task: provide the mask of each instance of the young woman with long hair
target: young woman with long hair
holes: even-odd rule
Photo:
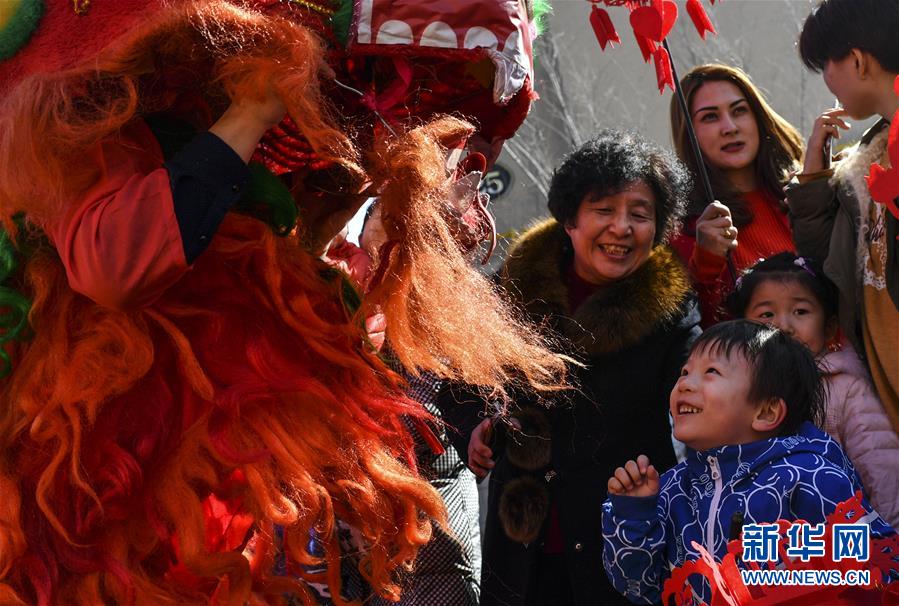
[[[699,179],[698,164],[688,138],[687,123],[675,99],[671,105],[672,135],[677,154],[694,174],[694,184],[683,228],[672,244],[687,264],[701,303],[704,327],[723,319],[720,303],[733,290],[736,274],[760,259],[794,248],[782,188],[789,177],[800,165],[804,149],[802,139],[797,130],[771,108],[760,91],[742,70],[721,64],[708,64],[695,67],[683,77],[681,83],[715,198],[710,202]]]

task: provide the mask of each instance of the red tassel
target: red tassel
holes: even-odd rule
[[[648,62],[653,55],[656,49],[656,43],[652,40],[636,32],[635,33],[636,40],[643,56],[644,61]]]
[[[668,52],[662,47],[658,47],[654,54],[657,82],[661,95],[664,91],[665,86],[669,87],[673,90],[675,89],[670,60]]]
[[[687,0],[686,8],[689,15],[700,36],[704,40],[707,32],[716,33],[715,29],[701,3],[700,0]]]
[[[602,50],[608,45],[620,44],[621,40],[608,14],[605,10],[600,8],[595,4],[593,5],[590,17],[590,22]]]

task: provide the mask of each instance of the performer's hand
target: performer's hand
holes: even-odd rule
[[[812,132],[809,138],[803,168],[803,174],[811,174],[822,171],[829,167],[825,159],[825,147],[828,137],[840,138],[840,129],[847,129],[851,126],[841,118],[847,114],[846,109],[839,108],[826,110],[815,121]]]
[[[698,219],[696,225],[696,237],[697,245],[709,252],[724,258],[732,248],[736,248],[738,231],[733,224],[730,209],[716,200],[707,206]]]
[[[649,462],[648,456],[640,455],[636,461],[630,460],[622,467],[617,468],[614,474],[608,481],[608,490],[609,494],[620,496],[630,496],[637,497],[654,496],[658,494],[660,484],[658,471]]]
[[[209,130],[220,138],[233,149],[244,161],[248,163],[264,133],[283,119],[286,114],[286,109],[283,103],[273,91],[269,90],[263,99],[235,99],[222,115]]]
[[[492,420],[488,418],[483,420],[474,430],[471,435],[468,447],[468,465],[472,472],[479,478],[483,478],[488,474],[495,464],[492,458],[493,454],[491,448],[484,442],[484,434],[489,431]]]
[[[306,247],[315,257],[324,254],[333,238],[340,233],[370,196],[367,190],[357,194],[339,194],[302,190],[305,185],[301,183],[294,190],[294,195],[298,202],[301,236]]]

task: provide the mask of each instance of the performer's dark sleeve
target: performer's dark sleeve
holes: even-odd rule
[[[175,214],[178,224],[187,263],[191,264],[205,250],[229,209],[238,201],[250,177],[249,169],[236,152],[215,134],[205,132],[198,135],[179,152],[164,164],[170,177]]]

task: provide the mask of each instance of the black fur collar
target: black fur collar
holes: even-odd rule
[[[636,344],[662,326],[680,319],[684,302],[691,295],[691,284],[683,265],[666,245],[657,246],[645,264],[634,273],[618,283],[592,294],[572,315],[568,307],[568,289],[565,278],[571,260],[567,234],[555,220],[548,218],[523,233],[510,250],[501,273],[501,282],[511,297],[521,305],[536,322],[549,317],[561,334],[592,357],[614,352]]]

